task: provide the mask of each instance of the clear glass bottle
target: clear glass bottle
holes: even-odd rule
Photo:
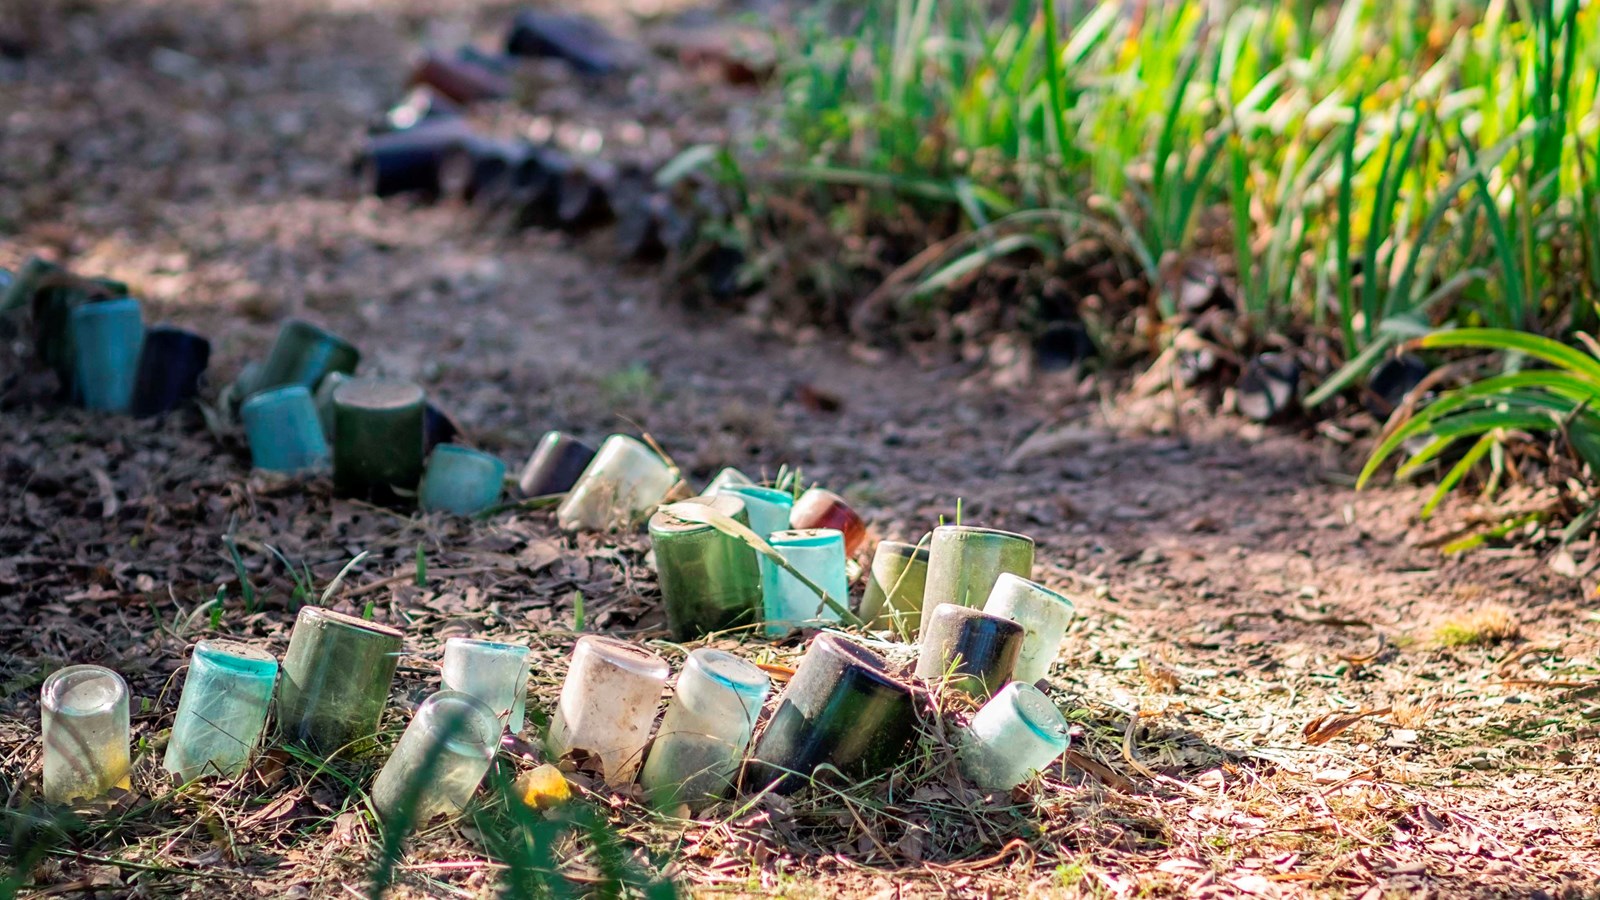
[[[794,496],[786,491],[764,486],[735,484],[722,488],[721,492],[737,496],[744,501],[749,515],[751,529],[764,540],[768,540],[773,533],[789,529],[790,514],[794,503]]]
[[[1031,684],[1016,681],[1009,684],[988,701],[973,718],[961,736],[959,754],[961,768],[966,777],[981,789],[995,791],[1008,790],[1023,782],[1033,773],[1044,769],[1067,749],[1070,739],[1067,722],[1056,705]]]
[[[927,572],[928,550],[908,543],[887,540],[879,543],[873,557],[860,607],[860,616],[872,629],[893,629],[902,639],[907,640],[915,633],[920,617]]]
[[[636,439],[623,435],[613,435],[606,440],[557,510],[558,525],[568,531],[588,530],[605,531],[629,527],[642,520],[666,498],[678,481],[677,473],[652,449]]]
[[[919,629],[927,626],[934,611],[940,604],[951,603],[969,607],[982,607],[1001,573],[1010,572],[1024,578],[1031,578],[1034,554],[1034,541],[1025,535],[992,529],[967,526],[940,526],[933,531],[930,543],[928,569]]]
[[[506,468],[503,462],[491,454],[454,444],[445,443],[435,447],[429,457],[419,490],[419,504],[424,511],[443,511],[462,516],[471,516],[492,508],[498,503],[502,492]]]
[[[93,665],[75,665],[58,670],[45,680],[41,692],[43,755],[43,791],[46,801],[57,803],[98,798],[114,788],[130,788],[130,743],[129,690],[120,675],[110,669]]]
[[[920,678],[932,680],[948,676],[947,686],[980,697],[988,697],[1011,679],[1024,642],[1025,632],[1022,626],[1012,620],[960,605],[946,604],[937,610],[919,638],[918,661],[915,674]]]
[[[725,467],[716,474],[701,495],[708,497],[716,496],[723,489],[734,486],[753,486],[754,482],[750,477],[735,467]]]
[[[330,452],[313,398],[306,387],[293,385],[258,392],[245,401],[240,408],[240,416],[251,453],[253,467],[259,470],[292,474],[326,469],[330,461]]]
[[[526,645],[465,638],[451,638],[446,641],[442,665],[442,685],[447,690],[463,693],[476,697],[491,708],[514,735],[523,729],[526,707],[530,649]]]
[[[424,823],[440,814],[456,815],[468,804],[488,770],[501,741],[502,723],[491,708],[474,696],[444,689],[428,697],[420,706],[373,783],[371,793],[374,807],[381,819],[391,825],[401,821]]]
[[[183,783],[204,776],[237,777],[244,769],[261,738],[279,667],[273,655],[259,648],[228,640],[202,640],[194,647],[164,759],[164,767]]]
[[[642,647],[621,640],[589,634],[577,640],[550,729],[549,742],[552,757],[559,758],[581,750],[599,759],[604,780],[613,786],[629,783],[639,767],[671,667],[658,655]]]
[[[279,733],[287,740],[328,755],[344,750],[360,752],[371,746],[387,703],[402,646],[402,633],[397,629],[326,609],[308,606],[300,609],[282,665],[277,718]]]
[[[777,708],[757,741],[744,781],[747,790],[761,790],[770,785],[779,793],[791,792],[805,783],[819,765],[830,764],[850,778],[877,778],[905,760],[916,734],[917,712],[911,688],[885,672],[885,662],[874,653],[838,635],[825,633],[815,636],[779,699]]]
[[[694,807],[726,795],[731,788],[741,760],[750,744],[753,730],[770,687],[770,679],[759,667],[727,652],[702,647],[689,654],[640,776],[640,782],[657,805],[667,809],[683,803]]]
[[[985,612],[1010,619],[1021,625],[1025,631],[1024,643],[1013,676],[1017,681],[1033,684],[1047,675],[1075,612],[1073,604],[1068,598],[1037,583],[1010,573],[1004,573],[997,580],[984,607]]]
[[[652,516],[648,525],[667,621],[676,640],[687,640],[723,630],[755,625],[762,616],[760,570],[755,550],[736,537],[728,535],[713,526],[681,518],[673,513],[676,505],[665,507]],[[749,517],[742,500],[732,495],[692,498],[747,526]]]
[[[844,537],[837,529],[826,528],[774,532],[769,539],[770,545],[796,569],[825,591],[838,604],[845,607],[849,601]],[[839,613],[824,603],[817,593],[790,573],[764,556],[759,561],[762,578],[762,597],[765,634],[772,637],[782,636],[806,623],[837,622],[842,618]]]

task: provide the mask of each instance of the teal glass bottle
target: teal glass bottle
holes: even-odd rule
[[[202,640],[196,645],[191,658],[163,764],[181,783],[207,776],[235,778],[242,773],[257,745],[264,727],[278,671],[277,661],[269,652],[249,645],[225,640]]]
[[[655,804],[669,809],[683,803],[693,808],[725,795],[731,788],[739,764],[750,744],[754,728],[771,685],[769,677],[759,667],[732,654],[711,648],[699,648],[690,654],[676,682],[674,695],[660,724],[639,779]]]
[[[844,535],[836,529],[810,529],[774,532],[769,539],[771,546],[795,568],[822,589],[841,607],[849,604]],[[763,556],[760,560],[764,629],[768,637],[779,637],[803,625],[840,621],[840,614],[824,603],[817,593],[792,574]]]
[[[444,688],[477,697],[490,707],[514,735],[523,729],[526,707],[530,649],[527,645],[465,638],[450,638],[446,642],[442,664],[441,681]]]
[[[764,540],[769,539],[774,532],[788,530],[791,511],[794,503],[794,496],[786,491],[764,486],[731,484],[721,488],[720,492],[736,496],[745,502],[752,530]]]
[[[240,408],[240,416],[250,449],[254,469],[291,474],[324,470],[328,466],[330,454],[311,394],[304,386],[295,385],[260,392],[250,397]]]
[[[446,443],[435,447],[429,457],[419,491],[419,504],[424,511],[442,511],[461,516],[471,516],[493,508],[499,502],[506,473],[505,463],[493,455],[459,445]]]
[[[82,304],[71,311],[71,338],[75,362],[75,390],[84,407],[90,410],[123,414],[131,410],[144,334],[140,303],[136,299],[125,298]]]

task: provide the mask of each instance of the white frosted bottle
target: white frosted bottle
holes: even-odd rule
[[[1070,740],[1067,723],[1057,707],[1041,692],[1029,684],[1013,681],[996,694],[976,714],[961,737],[959,754],[963,774],[979,788],[994,791],[1008,790],[1026,780],[1032,773],[1044,769],[1067,749]]]
[[[1032,684],[1045,677],[1059,649],[1067,628],[1075,614],[1074,606],[1068,598],[1035,582],[1010,573],[1003,573],[997,580],[983,608],[984,612],[1010,619],[1023,626],[1025,634],[1023,645],[1013,676],[1015,680]]]
[[[576,643],[551,725],[549,741],[552,756],[559,758],[579,749],[599,759],[605,781],[613,786],[629,783],[638,770],[671,667],[658,655],[641,647],[613,638],[588,634]]]

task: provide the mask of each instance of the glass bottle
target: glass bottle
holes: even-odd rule
[[[1016,681],[1007,685],[983,706],[962,733],[958,753],[963,774],[979,788],[994,791],[1009,790],[1027,779],[1033,772],[1042,770],[1067,750],[1070,740],[1067,722],[1055,704],[1031,684]]]
[[[752,485],[729,485],[720,491],[737,496],[744,501],[750,520],[750,528],[765,541],[775,532],[788,530],[794,498],[790,492],[769,487]]]
[[[524,496],[531,497],[563,494],[570,490],[595,456],[595,450],[574,436],[558,431],[549,431],[542,438],[519,477],[519,488]]]
[[[144,336],[140,302],[132,298],[123,298],[86,303],[73,309],[70,315],[71,340],[75,357],[74,380],[76,394],[86,409],[114,413],[130,412],[138,373],[139,358]]]
[[[884,672],[885,664],[879,656],[840,636],[826,633],[815,636],[779,699],[779,705],[757,742],[744,778],[746,790],[760,790],[772,784],[778,793],[788,793],[803,785],[819,765],[830,764],[851,778],[877,778],[905,760],[916,734],[917,714],[911,688]]]
[[[920,637],[916,676],[931,680],[950,675],[947,686],[981,697],[987,697],[1011,679],[1023,645],[1025,633],[1023,627],[1014,621],[965,606],[946,604],[938,609]]]
[[[58,670],[45,680],[41,692],[43,755],[43,791],[46,801],[57,803],[98,798],[114,788],[130,788],[130,731],[128,687],[118,673],[96,665],[75,665]]]
[[[440,814],[456,815],[466,807],[488,770],[501,741],[502,722],[486,704],[472,695],[444,689],[429,696],[420,706],[372,784],[371,795],[374,807],[382,821],[392,825],[402,821],[424,823]]]
[[[769,537],[769,544],[796,569],[825,591],[834,601],[843,606],[848,604],[848,582],[844,537],[836,528],[777,531]],[[772,637],[781,636],[805,623],[838,622],[841,618],[839,613],[824,603],[817,593],[789,572],[763,556],[759,562],[762,579],[762,597],[765,634]]]
[[[980,607],[987,599],[1001,573],[1010,572],[1024,578],[1031,578],[1035,543],[1025,535],[992,529],[967,526],[941,526],[933,530],[929,551],[928,571],[919,629],[927,626],[934,611],[940,604],[951,603],[969,607]]]
[[[442,684],[445,689],[475,696],[490,707],[514,735],[523,728],[526,707],[530,649],[526,645],[465,638],[451,638],[446,641],[442,665]]]
[[[396,502],[417,489],[423,470],[425,416],[425,394],[419,386],[408,382],[375,378],[354,378],[338,386],[333,395],[334,419],[333,460],[335,490],[340,494],[385,503]]]
[[[205,775],[235,778],[242,773],[258,743],[263,730],[278,671],[277,661],[270,653],[249,645],[227,640],[201,640],[193,650],[163,764],[183,783]]]
[[[928,550],[908,543],[887,540],[879,543],[873,557],[860,607],[860,615],[870,629],[890,628],[906,640],[915,633],[920,617],[927,572]]]
[[[644,518],[669,495],[678,480],[677,473],[652,449],[636,439],[623,435],[611,435],[601,446],[598,452],[557,509],[557,519],[559,526],[568,531],[586,530],[607,531],[630,527]]]
[[[144,337],[132,401],[132,412],[138,416],[154,416],[171,412],[197,396],[201,379],[209,363],[211,347],[209,341],[199,334],[169,325],[162,325],[149,328]]]
[[[402,633],[397,629],[322,608],[309,606],[300,609],[283,662],[278,708],[278,728],[284,738],[330,756],[344,749],[358,752],[369,748],[386,706],[402,646]]]
[[[618,786],[630,782],[640,765],[670,668],[660,656],[635,644],[604,636],[588,635],[577,640],[550,729],[549,742],[552,757],[560,758],[578,750],[598,758],[605,783]]]
[[[291,474],[321,470],[328,466],[330,454],[311,394],[304,386],[294,385],[255,393],[241,405],[240,415],[250,449],[254,469]]]
[[[687,640],[732,628],[754,624],[761,619],[761,578],[756,551],[737,537],[728,535],[713,526],[677,517],[668,506],[653,515],[648,526],[667,620],[676,640]],[[740,523],[748,525],[748,516],[742,501],[732,494],[695,498]]]
[[[325,376],[334,372],[353,374],[360,360],[360,352],[347,341],[321,327],[300,319],[290,319],[283,324],[267,357],[257,370],[247,389],[249,393],[290,385],[298,385],[314,391]]]
[[[505,476],[505,464],[491,454],[454,444],[444,443],[434,448],[428,460],[419,491],[419,504],[424,511],[443,511],[462,516],[471,516],[494,507],[499,501]]]
[[[702,647],[691,653],[677,680],[675,692],[660,725],[639,778],[655,804],[667,809],[681,803],[696,806],[723,796],[731,789],[741,759],[750,745],[753,730],[770,687],[770,679],[759,667],[727,652]]]
[[[748,486],[754,485],[754,481],[747,475],[735,467],[725,467],[716,474],[703,492],[702,496],[715,496],[723,489],[737,485]]]
[[[985,612],[1011,619],[1021,625],[1025,631],[1023,647],[1013,676],[1017,681],[1033,684],[1047,675],[1074,614],[1074,606],[1068,598],[1037,583],[1007,572],[998,579],[984,607]]]
[[[865,522],[838,494],[814,486],[802,494],[794,503],[789,522],[790,529],[807,529],[830,528],[840,531],[844,538],[846,555],[853,556],[862,546],[866,538]]]

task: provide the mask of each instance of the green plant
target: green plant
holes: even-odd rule
[[[1439,458],[1461,442],[1471,440],[1471,447],[1446,471],[1422,512],[1426,518],[1449,491],[1509,435],[1522,432],[1556,432],[1593,471],[1600,471],[1600,373],[1599,347],[1589,340],[1587,353],[1545,337],[1504,329],[1461,329],[1435,332],[1415,342],[1422,349],[1475,349],[1531,358],[1552,367],[1508,372],[1488,377],[1441,395],[1409,419],[1393,426],[1373,452],[1358,478],[1358,486],[1364,486],[1385,462],[1415,438],[1427,436],[1428,440],[1410,453],[1395,475],[1401,479]]]

